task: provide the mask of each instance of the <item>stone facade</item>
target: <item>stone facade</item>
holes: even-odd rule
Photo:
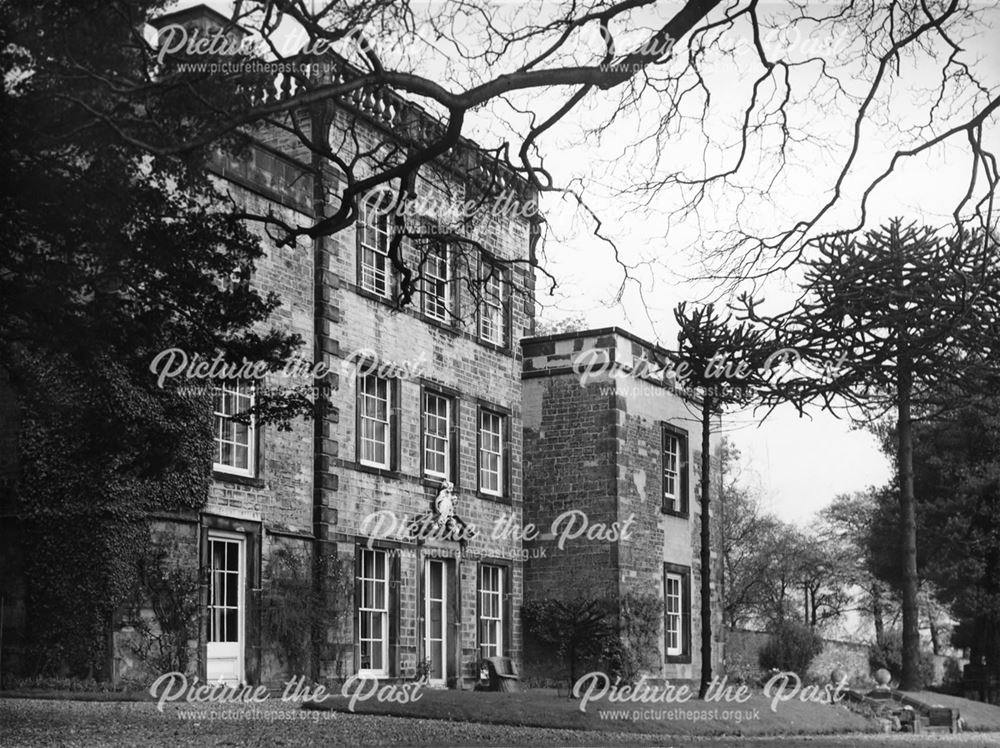
[[[504,218],[470,222],[474,244],[449,245],[446,318],[431,316],[421,287],[406,307],[362,284],[361,233],[356,225],[329,237],[282,246],[258,225],[266,251],[251,282],[282,300],[269,323],[302,336],[306,362],[328,366],[330,373],[311,383],[330,394],[334,409],[318,420],[295,420],[287,430],[261,424],[251,430],[248,462],[216,465],[204,508],[192,516],[152,516],[153,539],[174,567],[197,580],[201,614],[190,635],[190,672],[206,679],[276,685],[297,674],[328,682],[359,674],[395,680],[423,675],[442,686],[469,687],[478,678],[483,655],[505,655],[521,665],[522,544],[514,528],[522,523],[522,419],[519,339],[533,330],[534,282],[529,261],[537,235],[536,219],[506,214]],[[309,224],[330,212],[340,174],[304,151],[295,137],[279,130],[260,130],[242,157],[212,165],[220,189],[251,214],[272,215],[289,226]],[[344,159],[383,142],[409,146],[383,118],[369,116],[365,98],[300,113],[304,129],[322,128]],[[454,159],[425,168],[415,188],[443,191],[455,202],[478,197],[490,177],[474,144],[465,141]],[[140,677],[142,665],[131,653],[138,631],[126,628],[115,633],[113,674],[120,678]],[[438,411],[435,448],[448,455],[446,471],[433,470],[428,455],[431,402]],[[395,96],[391,111],[407,113],[407,124],[440,127],[426,113]],[[422,267],[427,249],[407,240],[402,251],[412,267]],[[491,273],[500,278],[498,302],[488,309],[483,290]],[[525,184],[506,172],[501,180],[525,200],[533,199]],[[269,374],[263,386],[286,387],[290,380]],[[387,448],[384,466],[376,458],[376,441]],[[385,271],[390,288],[399,280],[390,264]],[[183,22],[201,23],[186,10]]]
[[[358,228],[351,227],[311,247],[271,247],[254,280],[264,289],[277,291],[284,303],[278,315],[282,323],[314,343],[312,359],[332,368],[323,383],[331,388],[336,410],[317,424],[297,423],[286,433],[267,426],[258,432],[259,475],[247,479],[216,473],[201,528],[248,534],[260,558],[254,579],[247,582],[248,612],[265,608],[271,553],[278,546],[307,565],[321,558],[323,573],[313,590],[326,604],[319,650],[311,653],[316,677],[336,680],[361,672],[384,678],[412,678],[425,671],[446,686],[468,686],[479,676],[482,640],[480,588],[484,567],[500,570],[500,640],[492,650],[520,661],[521,637],[518,610],[522,583],[520,538],[494,528],[521,525],[521,400],[519,338],[533,328],[533,276],[514,264],[505,275],[504,340],[498,345],[483,341],[477,332],[480,301],[468,287],[468,276],[452,281],[452,319],[442,323],[423,314],[419,293],[410,307],[401,308],[360,285]],[[414,540],[406,536],[407,522],[433,516],[443,479],[427,474],[424,463],[424,397],[430,392],[448,400],[454,515],[477,532],[463,544],[443,535]],[[301,195],[275,195],[275,185],[308,183],[300,168],[297,180],[275,175],[303,155],[286,134],[264,133],[248,164],[218,169],[238,199],[259,210],[270,200],[291,224],[312,218],[293,214]],[[366,465],[361,452],[361,379],[368,373],[385,373],[391,414],[388,465]],[[269,625],[266,619],[247,629],[246,678],[268,682],[291,675],[288,647],[268,642]],[[502,489],[494,496],[479,489],[480,420],[484,411],[498,415],[502,423]],[[385,584],[375,582],[385,613],[375,615],[387,641],[385,652],[374,655],[364,646],[361,616],[366,553],[374,553]],[[500,260],[527,259],[534,230],[520,219],[475,237]],[[468,178],[444,167],[434,170],[435,179],[461,195]],[[386,136],[355,124],[362,148]],[[442,618],[435,641],[427,642],[428,616]],[[342,112],[333,120],[332,131],[349,124]],[[428,585],[443,585],[444,592],[436,591],[428,608]],[[406,247],[407,259],[417,263],[416,248]]]
[[[645,362],[664,361],[669,353],[616,327],[532,338],[522,340],[525,426],[525,520],[551,532],[538,538],[547,553],[527,557],[525,568],[525,601],[576,596],[623,598],[627,593],[650,593],[664,600],[668,576],[673,605],[679,593],[680,610],[670,614],[671,629],[680,628],[673,638],[662,628],[651,674],[671,679],[695,679],[700,674],[700,506],[698,500],[701,430],[698,406],[649,374],[640,374]],[[551,527],[558,517],[574,510],[582,513],[569,535],[576,534],[586,517],[590,527],[601,525],[610,529],[609,535],[587,531],[557,547],[566,525]],[[675,505],[665,501],[665,435],[675,462],[670,471]],[[719,567],[713,568],[712,619],[720,623]],[[722,641],[713,642],[713,666],[721,660]]]

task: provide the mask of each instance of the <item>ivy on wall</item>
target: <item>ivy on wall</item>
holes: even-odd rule
[[[16,380],[22,415],[19,442],[21,469],[19,492],[27,584],[27,649],[29,670],[36,674],[105,678],[110,676],[110,637],[117,618],[134,595],[150,539],[147,515],[152,511],[171,512],[199,509],[207,498],[210,465],[205,458],[211,448],[210,405],[206,398],[163,391],[154,393],[137,385],[122,365],[96,355],[86,370],[68,357],[52,358],[21,351]]]
[[[316,655],[326,661],[337,678],[346,673],[345,648],[333,640],[328,631],[334,633],[344,631],[353,610],[351,602],[354,582],[353,560],[330,553],[322,555],[320,570],[326,581],[322,586],[314,585],[312,551],[297,550],[279,545],[269,555],[265,565],[262,603],[263,641],[278,659],[287,673],[294,675],[315,671],[313,659]],[[315,638],[319,646],[312,646]]]

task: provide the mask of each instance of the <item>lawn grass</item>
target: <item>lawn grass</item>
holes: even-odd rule
[[[877,731],[875,723],[849,710],[844,706],[794,701],[778,704],[774,712],[771,708],[771,700],[760,693],[754,693],[746,703],[709,703],[693,700],[680,704],[620,704],[591,702],[586,713],[580,711],[576,700],[546,692],[503,693],[423,689],[419,700],[406,704],[382,703],[374,699],[355,704],[355,713],[376,714],[467,722],[608,732],[631,732],[677,736],[824,734]],[[306,704],[304,708],[349,711],[349,699],[338,695],[317,703]]]
[[[57,689],[37,688],[19,688],[0,691],[0,698],[65,701],[96,702],[131,702],[156,701],[147,690],[114,691]]]

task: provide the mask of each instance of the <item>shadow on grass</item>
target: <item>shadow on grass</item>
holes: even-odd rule
[[[598,732],[628,732],[682,736],[829,734],[877,731],[874,722],[850,711],[845,706],[792,701],[777,704],[773,711],[771,701],[761,693],[752,694],[750,700],[743,704],[704,702],[693,699],[685,703],[589,703],[586,713],[580,711],[577,701],[545,692],[506,693],[432,690],[424,689],[417,700],[408,704],[381,703],[374,698],[354,704],[354,713],[518,726],[582,730]],[[321,702],[304,704],[302,708],[350,712],[350,699],[335,695]]]

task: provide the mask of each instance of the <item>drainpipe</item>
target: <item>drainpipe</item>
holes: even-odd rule
[[[455,558],[455,578],[456,582],[455,605],[455,619],[454,624],[456,636],[454,636],[456,652],[457,674],[456,686],[458,690],[464,690],[464,682],[462,653],[463,649],[462,644],[462,623],[461,619],[462,603],[462,578],[461,574],[462,564],[462,554],[465,550],[461,548]]]
[[[336,485],[329,474],[329,452],[333,435],[328,432],[329,420],[317,397],[313,415],[313,518],[312,585],[314,608],[310,629],[310,676],[314,682],[319,681],[322,669],[322,653],[325,644],[330,591],[327,584],[328,565],[325,559],[329,538],[330,525],[336,523],[336,509],[328,506],[327,487],[335,490]],[[324,362],[339,352],[336,341],[328,340],[326,332],[336,320],[335,307],[329,303],[326,263],[327,237],[316,237],[313,247],[313,362]],[[313,185],[312,199],[314,218],[319,221],[327,212],[325,159],[313,151],[311,158]],[[326,103],[322,102],[309,111],[310,136],[313,141],[328,142],[332,113]],[[331,374],[321,382],[325,390],[332,390],[336,385]]]

